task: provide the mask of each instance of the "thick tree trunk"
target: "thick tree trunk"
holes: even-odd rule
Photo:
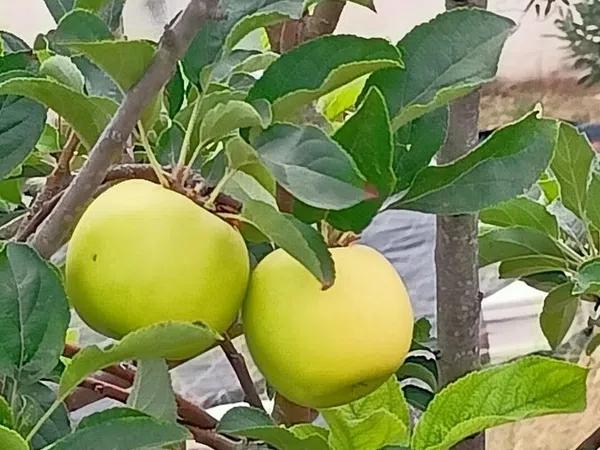
[[[480,367],[480,328],[481,306],[478,275],[477,215],[461,215],[459,216],[437,216],[436,261],[437,295],[437,331],[439,346],[441,353],[440,367],[442,384],[446,384]],[[479,93],[475,92],[466,97],[455,102],[450,107],[450,122],[446,144],[438,156],[438,163],[443,164],[461,157],[478,144]],[[483,450],[485,446],[485,436],[481,434],[456,446],[459,450]],[[486,0],[457,1],[446,0],[447,9],[463,6],[486,6]]]

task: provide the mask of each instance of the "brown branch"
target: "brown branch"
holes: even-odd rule
[[[234,450],[236,447],[236,442],[216,433],[213,429],[204,429],[190,424],[184,420],[179,421],[188,428],[197,442],[217,450]],[[126,404],[129,396],[129,391],[104,380],[94,377],[87,377],[79,386],[93,392],[104,398],[109,398]],[[178,413],[181,411],[178,408]]]
[[[600,446],[600,426],[589,436],[582,442],[577,446],[575,450],[597,450]]]
[[[178,407],[178,414],[182,422],[194,426],[208,429],[213,428],[217,425],[218,421],[202,408],[176,394],[176,400]],[[101,370],[106,373],[123,380],[127,384],[122,387],[132,386],[136,373],[135,369],[126,367],[122,365],[112,365]],[[66,344],[62,355],[73,358],[81,349],[72,345]],[[101,381],[97,375],[94,379],[96,381]],[[108,393],[113,392],[108,389]],[[109,395],[104,395],[111,398]],[[96,389],[94,392],[98,392]]]
[[[159,182],[156,173],[151,164],[131,163],[121,164],[111,166],[104,179],[104,182],[114,181],[124,179],[143,179],[154,182]]]
[[[226,338],[220,345],[227,359],[235,372],[245,395],[245,401],[254,407],[264,410],[264,407],[253,382],[244,358],[242,354],[239,353],[229,338]]]
[[[30,217],[23,222],[19,228],[15,236],[15,240],[20,241],[25,241],[30,235],[34,233],[37,228],[43,221],[58,203],[65,191],[62,190],[57,192],[53,197],[47,200],[42,204],[40,204],[38,210]]]
[[[26,212],[21,215],[15,218],[0,226],[0,240],[8,240],[14,237],[18,231],[21,225],[27,216]]]
[[[206,21],[217,16],[218,0],[191,0],[184,12],[178,18],[174,24],[166,27],[152,62],[141,79],[126,95],[113,118],[107,126],[90,152],[89,157],[81,170],[70,185],[56,207],[40,226],[32,241],[33,245],[43,257],[50,257],[66,240],[82,210],[103,181],[112,163],[119,160],[130,136],[143,112],[160,90],[169,81],[178,61],[183,57],[193,39]]]

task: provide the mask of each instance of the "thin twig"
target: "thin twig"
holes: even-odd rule
[[[230,439],[211,430],[206,430],[191,426],[188,426],[188,428],[192,434],[196,442],[200,443],[209,447],[215,450],[235,450],[239,447],[235,441],[230,440]]]
[[[226,338],[220,345],[225,354],[225,355],[236,374],[245,395],[245,401],[254,407],[264,410],[264,407],[253,382],[244,358],[242,354],[239,353],[229,338]]]
[[[65,191],[62,190],[57,192],[54,196],[40,205],[37,211],[34,215],[24,222],[15,235],[15,241],[25,241],[30,235],[34,233],[37,228],[58,203]]]
[[[165,29],[158,48],[150,65],[140,80],[128,92],[113,118],[107,126],[90,152],[89,157],[79,173],[72,182],[56,207],[39,227],[32,241],[33,245],[43,257],[50,257],[66,241],[81,211],[102,183],[112,163],[120,159],[123,149],[143,112],[169,80],[178,62],[184,55],[193,39],[208,19],[218,16],[218,0],[192,0],[183,13],[173,25]]]

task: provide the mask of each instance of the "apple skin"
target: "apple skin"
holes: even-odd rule
[[[66,266],[66,289],[72,305],[91,328],[109,337],[119,338],[136,329],[160,322],[171,321],[203,322],[219,333],[224,332],[236,318],[244,299],[249,277],[249,256],[244,241],[238,232],[227,223],[182,195],[145,180],[129,180],[111,187],[91,203],[77,224],[68,247]]]
[[[281,249],[266,256],[258,265],[252,275],[248,292],[243,308],[243,320],[246,338],[251,355],[268,382],[283,396],[300,405],[317,409],[333,407],[348,403],[372,392],[388,379],[402,364],[410,348],[413,328],[413,314],[408,294],[403,282],[391,264],[377,251],[362,245],[331,249],[336,271],[336,282],[327,290],[323,290],[319,282],[297,261]]]

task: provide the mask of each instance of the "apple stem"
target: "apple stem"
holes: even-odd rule
[[[239,353],[230,339],[226,336],[224,341],[222,341],[220,345],[235,373],[245,394],[245,401],[254,407],[265,411],[264,407],[253,382],[243,355]]]

